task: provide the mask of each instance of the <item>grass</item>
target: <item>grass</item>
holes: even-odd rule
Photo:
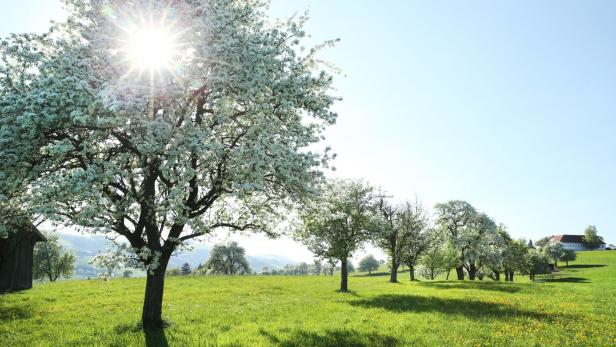
[[[109,282],[86,280],[39,284],[29,291],[0,295],[0,341],[2,346],[247,346],[357,346],[440,345],[485,346],[500,345],[515,346],[554,345],[569,346],[616,345],[616,252],[579,252],[577,260],[556,274],[532,283],[518,275],[516,283],[444,280],[409,283],[407,276],[401,275],[399,284],[389,284],[387,274],[380,273],[370,276],[358,274],[350,278],[351,293],[337,293],[339,277],[247,276],[172,277],[167,279],[163,315],[170,324],[165,330],[144,331],[138,326],[144,286],[144,279],[117,279]]]

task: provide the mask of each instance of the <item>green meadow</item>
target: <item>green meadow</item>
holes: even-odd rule
[[[282,346],[383,346],[413,345],[490,346],[496,345],[517,346],[616,346],[616,251],[579,252],[578,259],[552,276],[545,276],[532,283],[520,275],[514,283],[483,281],[421,281],[410,283],[404,273],[400,275],[401,283],[391,284],[384,272],[370,275],[357,273],[350,277],[350,293],[337,293],[339,277],[335,276],[195,276],[169,277],[166,281],[163,315],[169,325],[164,330],[143,331],[139,326],[145,279],[81,280],[37,284],[29,291],[0,295],[0,345],[5,346]]]

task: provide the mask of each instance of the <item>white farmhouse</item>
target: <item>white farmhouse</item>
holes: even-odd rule
[[[568,235],[564,234],[562,235],[553,235],[550,239],[551,242],[556,242],[561,244],[564,248],[573,250],[578,251],[588,250],[583,241],[583,235]],[[600,249],[605,249],[606,245],[603,242],[597,249],[602,250]]]

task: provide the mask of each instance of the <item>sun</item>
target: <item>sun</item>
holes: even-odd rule
[[[172,60],[174,53],[174,44],[172,35],[163,28],[159,28],[152,26],[134,28],[135,30],[129,33],[126,50],[128,59],[134,67],[152,70],[165,68],[169,66]]]
[[[172,26],[167,25],[163,22],[158,23],[154,22],[141,22],[124,28],[125,36],[122,50],[125,54],[125,59],[129,63],[131,71],[145,72],[146,71],[151,73],[168,71],[172,72],[179,53],[177,38],[178,34],[174,32]]]

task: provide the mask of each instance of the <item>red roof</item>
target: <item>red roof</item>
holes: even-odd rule
[[[569,235],[564,234],[560,235],[553,235],[550,240],[552,241],[564,243],[584,243],[584,235]],[[604,244],[603,241],[602,244]]]

